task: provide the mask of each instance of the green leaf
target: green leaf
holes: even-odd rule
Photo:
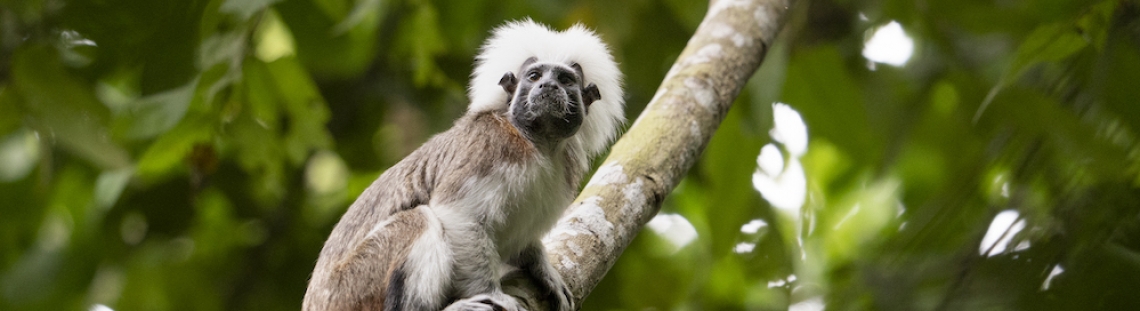
[[[109,112],[106,107],[98,102],[91,87],[70,74],[63,66],[56,50],[48,46],[34,45],[19,49],[13,57],[12,77],[14,86],[25,100],[25,107],[33,117],[36,127],[51,134],[61,145],[73,153],[104,169],[113,169],[127,167],[130,163],[130,158],[127,152],[110,139]]]
[[[96,180],[94,190],[94,203],[101,213],[116,203],[129,182],[134,172],[132,168],[118,169],[120,170],[102,172]]]
[[[992,87],[973,116],[975,123],[1001,90],[1007,86],[1017,82],[1026,71],[1036,65],[1047,62],[1057,62],[1069,57],[1087,46],[1088,42],[1077,31],[1078,29],[1069,23],[1054,23],[1037,27],[1022,43],[1018,48],[1013,60],[996,85]]]
[[[147,139],[152,138],[173,128],[185,115],[191,103],[198,85],[197,78],[183,86],[141,98],[130,104],[121,116],[116,120],[116,124],[123,137],[130,139]]]
[[[751,182],[751,177],[756,167],[756,159],[762,146],[768,141],[767,131],[753,132],[743,127],[743,122],[746,118],[744,110],[733,108],[728,114],[710,141],[703,154],[699,166],[699,175],[693,176],[699,178],[702,190],[707,199],[715,198],[718,206],[714,208],[705,203],[681,210],[688,218],[690,214],[703,214],[701,218],[708,220],[708,226],[713,236],[733,236],[738,232],[743,220],[753,216],[761,209],[768,210],[761,202],[759,196]],[[732,248],[735,241],[724,239],[713,241],[712,248],[718,250],[727,250]]]
[[[446,45],[440,32],[437,10],[430,4],[424,2],[416,7],[409,17],[403,20],[400,33],[396,40],[394,48],[398,51],[398,57],[411,60],[413,74],[413,82],[418,86],[437,85],[443,82],[444,76],[436,64],[435,57],[446,51]]]
[[[197,213],[193,226],[190,230],[194,245],[194,255],[197,259],[209,262],[219,262],[223,260],[240,245],[241,233],[238,221],[232,213],[233,205],[224,193],[215,188],[208,188],[199,195],[196,204]]]
[[[704,17],[708,7],[708,2],[704,1],[678,0],[667,0],[665,2],[676,19],[681,20],[685,26],[692,29],[696,29]]]
[[[379,15],[374,19],[366,18],[342,34],[334,34],[333,29],[348,13],[348,7],[344,5],[345,0],[318,0],[314,1],[285,1],[274,7],[288,27],[296,42],[296,55],[314,77],[348,79],[358,79],[381,55],[376,54],[378,45],[392,45],[392,35],[398,36],[401,31],[395,30],[390,34],[377,33],[380,27]]]
[[[826,139],[847,153],[857,162],[872,162],[882,156],[882,143],[872,130],[870,118],[864,92],[843,62],[842,55],[835,45],[822,46],[805,48],[793,55],[788,66],[784,88],[780,99],[800,112],[809,130],[809,137]]]
[[[1101,3],[1093,6],[1090,11],[1079,18],[1076,24],[1080,29],[1082,34],[1099,50],[1103,48],[1106,40],[1112,27],[1112,17],[1117,8],[1120,3],[1119,1],[1104,1]]]
[[[846,265],[849,261],[870,255],[875,248],[871,247],[878,242],[884,232],[890,232],[895,230],[885,230],[896,223],[898,214],[902,211],[899,203],[899,194],[901,187],[899,180],[887,178],[868,182],[865,188],[852,191],[828,204],[818,214],[820,223],[817,230],[826,253],[828,263],[836,267]]]
[[[1120,132],[1131,132],[1127,135],[1135,137],[1140,128],[1140,88],[1136,87],[1136,83],[1140,80],[1140,43],[1135,40],[1117,40],[1105,46],[1104,52],[1099,54],[1095,70],[1093,76],[1089,78],[1088,87],[1098,94],[1104,103],[1103,107],[1121,120],[1126,126],[1122,127]]]
[[[308,5],[313,5],[317,11],[323,13],[322,15],[331,20],[339,20],[345,18],[349,12],[348,1],[344,0],[312,0],[305,3]]]
[[[325,126],[330,117],[330,113],[315,84],[304,69],[294,58],[284,58],[272,63],[267,64],[269,71],[279,93],[279,97],[284,103],[284,109],[291,123],[285,134],[284,147],[291,164],[296,165],[302,164],[311,152],[317,149],[326,149],[332,147],[332,138]]]
[[[1016,82],[1025,71],[1035,65],[1045,62],[1055,62],[1068,58],[1088,45],[1088,41],[1079,34],[1076,27],[1068,23],[1054,23],[1037,27],[1019,46],[1014,59],[1003,80],[1007,83]]]
[[[276,131],[281,124],[280,107],[280,100],[278,96],[278,90],[273,77],[264,63],[256,61],[244,62],[243,71],[244,78],[242,86],[244,98],[248,108],[247,112],[258,124],[269,129]]]
[[[282,57],[295,55],[296,44],[292,34],[286,25],[275,11],[269,10],[263,17],[254,35],[255,41],[255,56],[260,60],[264,62],[272,62]]]
[[[263,206],[276,205],[285,193],[285,152],[277,132],[256,121],[251,116],[243,114],[236,119],[227,129],[226,142],[230,144],[225,146],[228,154],[236,158],[237,162],[242,169],[255,178],[252,182],[252,196]]]
[[[221,12],[233,14],[241,20],[247,20],[255,14],[261,11],[280,0],[226,0],[220,7]]]
[[[10,134],[0,134],[0,182],[9,182],[25,178],[40,162],[41,152],[41,143],[38,135],[31,131],[25,129],[14,132]]]
[[[1120,166],[1127,158],[1128,151],[1114,146],[1096,133],[1097,129],[1087,125],[1080,116],[1062,108],[1057,98],[1018,86],[1009,88],[998,97],[995,102],[1008,104],[993,107],[992,112],[996,120],[1002,120],[1004,126],[1014,126],[1024,134],[1048,138],[1048,145],[1054,148],[1055,155],[1072,162],[1075,168],[1081,171],[1096,172],[1095,174],[1078,174],[1082,177],[1091,178],[1112,178],[1121,173]],[[1081,179],[1073,177],[1068,181],[1075,186]],[[1011,140],[1010,144],[1018,142]]]
[[[19,105],[21,105],[20,100],[21,100],[16,92],[11,90],[5,85],[0,84],[0,135],[4,135],[19,128],[20,124],[20,119],[21,113]]]
[[[357,0],[355,5],[347,17],[333,27],[332,32],[335,35],[343,34],[367,21],[371,23],[378,21],[379,17],[384,15],[385,3],[381,0]]]
[[[208,116],[189,116],[169,131],[163,134],[144,151],[137,164],[137,175],[146,179],[153,179],[167,174],[184,162],[185,156],[192,151],[194,145],[201,143],[209,143],[214,134],[214,125]]]
[[[231,67],[237,64],[239,64],[245,53],[247,41],[245,27],[240,27],[236,30],[222,33],[216,33],[203,40],[199,47],[198,54],[198,69],[204,70],[219,64],[230,64]]]

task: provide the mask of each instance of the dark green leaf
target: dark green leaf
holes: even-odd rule
[[[159,136],[142,154],[137,165],[137,173],[140,177],[151,179],[166,175],[176,168],[185,163],[187,157],[195,145],[201,143],[209,143],[214,134],[214,123],[205,117],[197,116],[189,116],[172,129]]]
[[[98,166],[109,169],[122,168],[130,164],[130,156],[108,136],[109,111],[95,97],[91,88],[67,72],[59,60],[58,55],[52,48],[44,46],[31,46],[19,50],[13,58],[14,65],[12,71],[14,86],[25,100],[25,108],[32,114],[37,128],[46,132],[68,150]]]
[[[1071,56],[1088,45],[1088,41],[1080,35],[1072,25],[1067,23],[1057,23],[1037,27],[1019,46],[1012,62],[1003,79],[1008,83],[1015,83],[1027,69],[1039,63],[1060,61]]]

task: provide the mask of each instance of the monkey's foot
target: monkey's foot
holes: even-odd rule
[[[552,273],[547,273],[547,277],[542,278],[543,285],[548,292],[549,293],[547,298],[552,310],[563,311],[570,311],[575,310],[576,307],[574,303],[573,296],[569,289],[565,284],[556,271]]]
[[[527,311],[519,306],[516,301],[508,296],[504,295],[498,295],[501,297],[496,297],[486,294],[481,294],[469,298],[458,300],[447,307],[442,311]]]

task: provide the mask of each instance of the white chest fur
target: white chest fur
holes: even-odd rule
[[[461,189],[464,199],[452,204],[457,212],[468,215],[491,233],[497,250],[501,258],[506,259],[518,253],[529,243],[540,239],[555,223],[566,207],[571,203],[576,192],[568,182],[566,168],[545,157],[537,157],[522,164],[501,166],[493,169],[487,176],[469,178]]]

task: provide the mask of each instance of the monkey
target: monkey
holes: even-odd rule
[[[379,176],[351,205],[334,228],[322,248],[302,302],[304,311],[333,310],[523,310],[519,302],[503,292],[499,278],[516,268],[534,280],[552,310],[575,310],[575,302],[564,281],[548,259],[541,241],[575,197],[593,158],[605,150],[625,121],[622,76],[606,44],[594,32],[579,24],[560,32],[528,19],[507,23],[494,29],[477,56],[468,91],[470,106],[448,131],[438,134]]]

